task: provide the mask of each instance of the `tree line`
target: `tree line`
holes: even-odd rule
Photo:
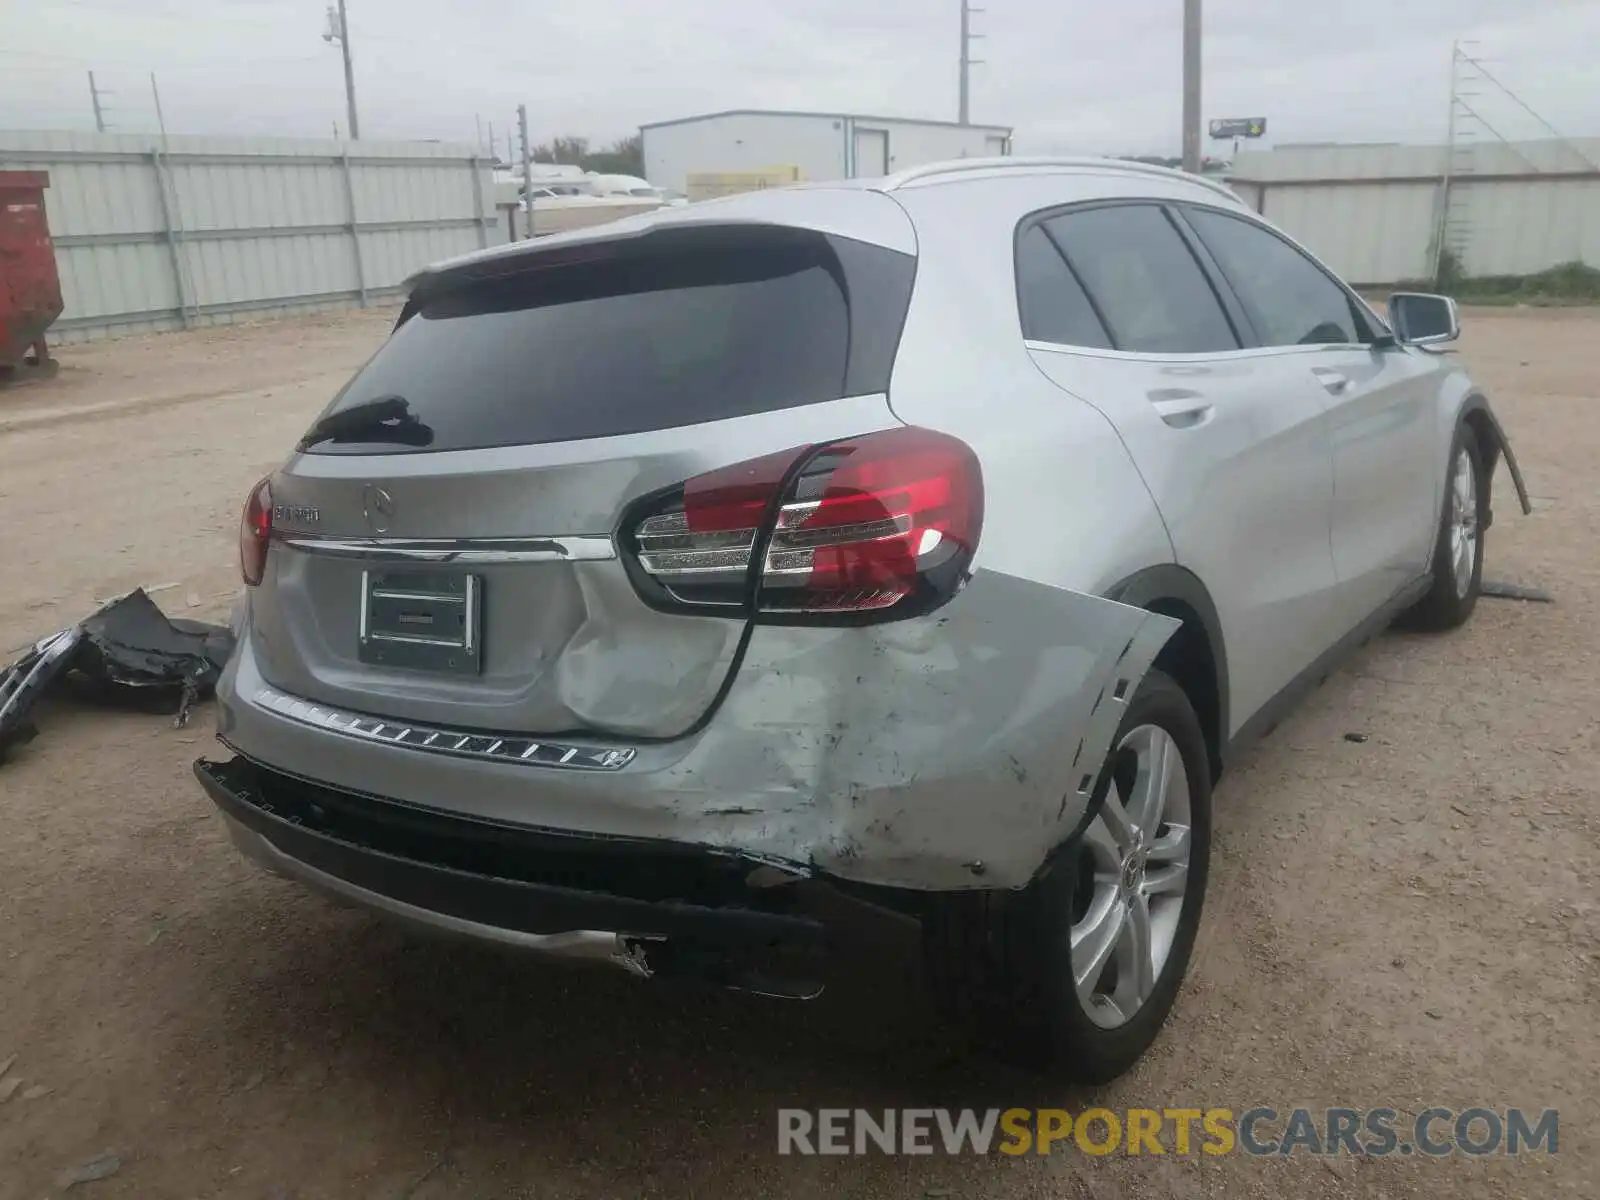
[[[644,171],[641,135],[635,134],[629,137],[618,139],[601,149],[592,149],[589,138],[573,136],[558,137],[534,147],[530,153],[535,163],[574,165],[598,174],[616,174],[643,177]],[[516,163],[506,164],[515,168]]]

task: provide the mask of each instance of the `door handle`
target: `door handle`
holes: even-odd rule
[[[1340,395],[1346,390],[1350,382],[1348,378],[1340,372],[1331,368],[1320,368],[1312,368],[1312,372],[1327,391],[1334,395]]]
[[[1171,427],[1182,429],[1195,427],[1207,421],[1213,413],[1213,405],[1201,394],[1183,389],[1162,389],[1148,393],[1148,397],[1161,419]]]

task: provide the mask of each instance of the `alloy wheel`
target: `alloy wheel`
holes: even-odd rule
[[[1177,742],[1161,727],[1149,724],[1136,727],[1122,738],[1112,759],[1112,777],[1102,808],[1084,833],[1070,937],[1072,970],[1079,1001],[1090,1020],[1103,1028],[1116,1028],[1131,1020],[1150,998],[1171,953],[1186,896],[1192,844],[1191,805],[1187,771]]]
[[[1453,466],[1451,482],[1451,502],[1449,518],[1449,536],[1456,596],[1464,599],[1470,589],[1476,561],[1478,538],[1478,509],[1476,493],[1476,477],[1471,458],[1465,448],[1458,450]]]

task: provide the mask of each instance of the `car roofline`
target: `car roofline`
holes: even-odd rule
[[[925,164],[879,178],[804,181],[774,189],[770,193],[845,191],[888,194],[898,190],[1016,174],[1068,174],[1157,179],[1176,184],[1191,183],[1225,199],[1234,207],[1246,208],[1238,195],[1220,182],[1152,164],[1094,156],[1007,156],[959,159]],[[476,264],[513,260],[565,245],[588,244],[635,237],[663,228],[698,223],[685,218],[685,207],[669,207],[536,239],[487,247],[422,267],[403,282],[402,291],[409,293],[423,283]],[[728,201],[741,201],[756,193],[711,199],[691,206],[700,216]],[[727,224],[769,224],[756,213],[730,213]]]
[[[1089,156],[1007,156],[1003,157],[969,158],[929,163],[906,169],[874,181],[877,190],[891,192],[913,186],[959,181],[963,178],[1008,174],[1013,172],[1118,175],[1163,179],[1172,182],[1187,182],[1221,195],[1234,203],[1240,203],[1238,195],[1220,181],[1158,165],[1128,160]]]

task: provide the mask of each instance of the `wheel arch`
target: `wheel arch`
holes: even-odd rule
[[[1106,590],[1106,598],[1178,619],[1183,624],[1159,652],[1152,666],[1174,679],[1184,691],[1199,718],[1205,736],[1212,780],[1220,778],[1230,727],[1230,701],[1226,647],[1219,615],[1207,588],[1198,576],[1184,567],[1168,563],[1142,569]]]
[[[1485,529],[1492,523],[1492,482],[1499,459],[1504,458],[1524,514],[1531,514],[1532,506],[1521,472],[1504,430],[1493,412],[1485,395],[1479,391],[1472,391],[1466,395],[1450,428],[1452,437],[1456,427],[1464,425],[1472,432],[1478,444],[1483,462],[1485,495],[1482,502],[1489,519],[1485,523]],[[1448,480],[1448,464],[1442,479]]]

